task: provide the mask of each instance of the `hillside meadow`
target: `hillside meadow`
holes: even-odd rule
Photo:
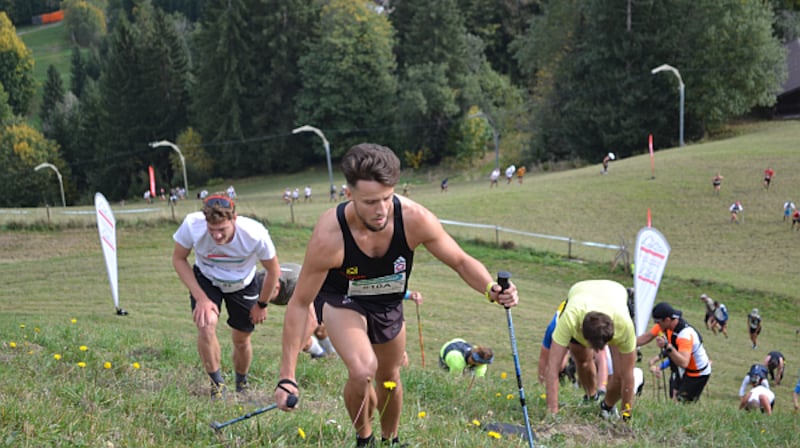
[[[631,426],[600,420],[594,408],[580,405],[581,390],[562,388],[563,410],[556,416],[546,415],[536,372],[539,347],[546,323],[572,283],[589,278],[612,278],[630,287],[631,275],[610,266],[617,251],[572,244],[570,259],[566,243],[502,232],[451,226],[445,227],[493,272],[508,269],[521,292],[521,305],[512,311],[527,403],[538,446],[794,446],[799,424],[790,404],[800,351],[797,297],[793,293],[791,256],[799,234],[782,221],[782,205],[800,183],[800,161],[793,151],[800,123],[749,124],[729,139],[656,152],[654,180],[648,155],[612,162],[607,175],[600,175],[600,163],[571,171],[530,173],[521,185],[516,182],[489,190],[488,173],[405,173],[410,197],[430,207],[440,218],[617,245],[626,240],[631,247],[651,208],[653,225],[663,232],[673,247],[658,298],[672,302],[703,334],[715,371],[701,402],[686,407],[666,402],[649,373],[643,395],[636,400]],[[118,221],[119,286],[122,305],[131,315],[115,316],[91,207],[0,210],[3,291],[0,299],[0,446],[352,446],[353,435],[339,393],[347,373],[337,359],[312,360],[302,354],[297,373],[303,390],[299,411],[289,414],[272,411],[214,433],[208,422],[228,420],[268,404],[277,375],[283,307],[271,306],[267,322],[254,335],[253,393],[243,398],[231,393],[225,402],[209,403],[206,379],[198,359],[187,294],[171,267],[172,234],[184,214],[198,208],[199,200],[181,201],[174,210],[161,201],[150,205],[135,199],[112,205]],[[522,420],[505,312],[465,286],[452,272],[420,248],[410,285],[425,295],[423,306],[406,308],[409,367],[403,372],[405,402],[400,432],[404,441],[419,447],[528,446],[515,435],[492,436],[481,428],[490,423],[521,424]],[[211,191],[235,185],[239,211],[267,222],[282,260],[300,262],[316,216],[329,206],[325,167],[290,176],[232,180],[207,188]],[[776,390],[775,416],[737,411],[739,385],[750,364],[762,361],[768,350],[781,350],[788,360],[786,380]],[[443,343],[457,336],[495,348],[496,359],[485,379],[446,376],[437,366],[437,353]],[[730,338],[713,335],[702,326],[703,308],[697,297],[703,292],[726,303],[731,313]],[[760,308],[765,327],[758,350],[751,350],[744,318],[753,306]],[[314,189],[314,202],[288,206],[280,200],[284,187],[301,188],[308,183]],[[727,206],[737,199],[745,205],[743,224],[730,225]],[[232,377],[228,331],[220,328],[225,374]],[[777,172],[771,189],[764,191],[760,175],[768,165]],[[725,177],[720,196],[712,194],[711,178],[718,170]],[[439,180],[449,175],[449,192],[439,192]],[[645,360],[656,353],[653,345],[642,348]]]

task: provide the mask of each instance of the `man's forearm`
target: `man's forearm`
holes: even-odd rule
[[[288,305],[284,320],[282,336],[282,353],[280,371],[280,379],[295,379],[296,364],[298,355],[302,346],[302,340],[303,336],[306,332],[306,328],[308,308],[294,304],[290,301]]]

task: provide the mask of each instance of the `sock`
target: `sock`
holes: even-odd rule
[[[357,436],[357,447],[364,447],[369,446],[369,445],[373,440],[374,436],[371,434],[371,435],[365,438],[360,438],[362,437]]]
[[[238,384],[247,382],[247,374],[241,374],[237,372],[235,373],[236,377],[236,383]]]
[[[212,381],[216,384],[223,384],[224,380],[221,373],[221,369],[219,369],[214,372],[208,372],[208,374]]]
[[[313,356],[319,356],[324,355],[325,351],[321,345],[319,343],[318,339],[314,336],[312,334],[311,339],[311,345],[307,351],[307,352]]]
[[[319,341],[322,346],[325,350],[327,352],[332,354],[337,352],[331,342],[329,337],[325,337],[325,338]]]

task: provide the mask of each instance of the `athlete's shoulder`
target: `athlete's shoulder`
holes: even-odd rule
[[[258,234],[266,231],[266,227],[261,222],[249,217],[243,216],[237,216],[235,223],[237,228],[246,232]]]

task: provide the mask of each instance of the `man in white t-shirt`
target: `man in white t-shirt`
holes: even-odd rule
[[[513,163],[506,168],[505,175],[507,180],[507,184],[510,184],[514,174],[516,171],[516,167]]]
[[[176,243],[172,258],[173,265],[179,277],[189,290],[194,321],[198,331],[197,348],[205,369],[211,379],[211,399],[223,398],[226,387],[222,376],[220,347],[216,334],[217,321],[224,300],[228,314],[227,324],[232,328],[233,354],[237,393],[248,389],[247,376],[252,358],[251,335],[255,324],[263,323],[266,319],[268,302],[276,292],[281,271],[275,248],[268,231],[261,223],[247,217],[237,217],[233,200],[224,193],[214,193],[205,199],[202,211],[188,214],[173,236]],[[257,261],[266,269],[265,279],[261,283],[257,279]],[[193,249],[195,253],[195,262],[193,268],[187,258]]]

